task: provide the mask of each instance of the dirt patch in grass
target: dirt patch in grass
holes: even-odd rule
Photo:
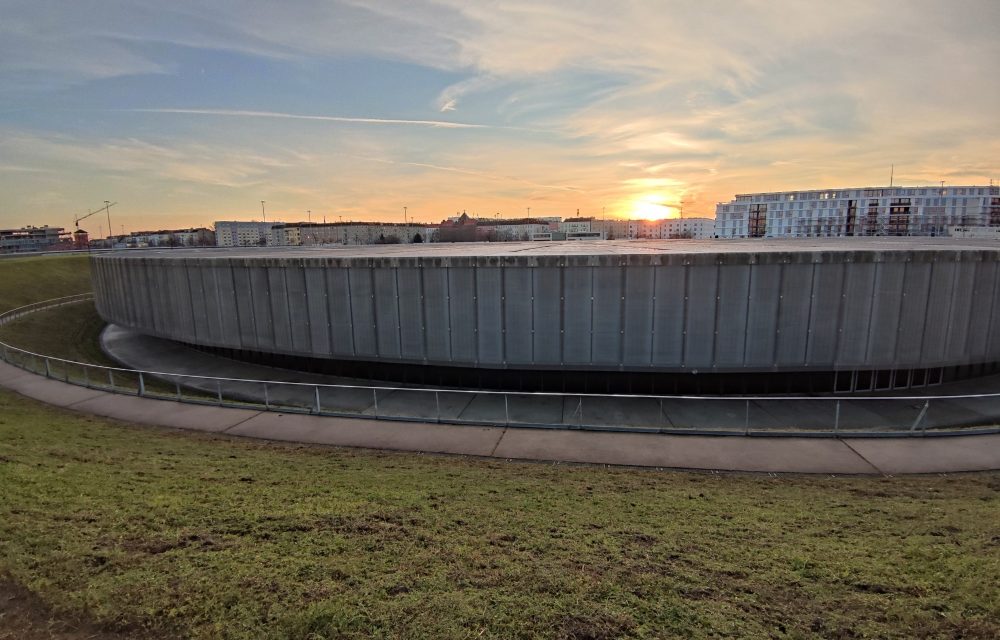
[[[120,640],[142,638],[135,629],[113,631],[101,628],[86,620],[72,616],[55,614],[50,606],[8,576],[0,574],[0,640]]]

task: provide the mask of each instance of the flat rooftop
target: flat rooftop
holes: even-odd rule
[[[896,238],[886,237],[871,238],[849,237],[845,238],[819,238],[700,240],[625,240],[595,241],[483,242],[293,247],[267,247],[152,249],[121,250],[102,255],[145,257],[258,258],[393,258],[589,256],[723,254],[810,252],[855,252],[860,251],[883,252],[918,251],[1000,251],[1000,240],[982,239],[905,237]]]

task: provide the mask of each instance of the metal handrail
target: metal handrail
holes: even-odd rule
[[[47,373],[52,362],[106,372],[139,375],[139,395],[144,395],[144,376],[172,380],[179,385],[179,380],[216,382],[220,405],[222,401],[221,383],[264,385],[265,395],[263,402],[253,402],[269,409],[273,403],[269,403],[266,390],[268,385],[310,388],[321,389],[342,389],[391,392],[395,391],[429,393],[440,394],[491,395],[505,398],[505,420],[502,424],[511,424],[506,399],[512,396],[573,398],[578,399],[626,399],[744,402],[749,409],[749,402],[802,401],[837,402],[837,412],[833,430],[812,433],[836,433],[840,419],[839,402],[893,401],[920,401],[925,405],[910,430],[914,431],[923,419],[927,404],[933,400],[954,400],[1000,398],[1000,392],[971,394],[941,395],[852,396],[848,398],[823,396],[735,396],[572,393],[533,391],[504,391],[443,388],[435,389],[381,385],[359,385],[303,382],[210,376],[101,365],[42,354],[14,346],[0,340],[0,355],[4,361],[29,371],[34,371],[10,360],[10,351],[44,361]],[[0,326],[27,314],[93,299],[93,293],[83,293],[38,302],[16,308],[0,314]],[[732,432],[720,428],[702,430],[706,432]],[[678,431],[692,432],[687,427]],[[353,415],[368,415],[356,411]],[[749,433],[749,415],[746,427]],[[183,400],[178,390],[178,400]],[[67,379],[70,384],[78,384]]]

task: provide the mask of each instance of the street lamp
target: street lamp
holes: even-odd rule
[[[113,229],[111,225],[110,218],[109,207],[110,209],[110,203],[109,199],[104,201],[105,205],[107,218],[109,231],[109,239],[113,234]]]
[[[264,204],[265,206],[265,201],[261,199],[262,213],[263,222],[266,222],[266,216],[265,209]]]

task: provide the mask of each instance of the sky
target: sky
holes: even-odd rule
[[[715,204],[737,193],[888,184],[893,164],[895,184],[986,184],[1000,178],[1000,3],[995,0],[707,0],[470,2],[466,0],[285,0],[186,0],[76,1],[0,0],[0,228],[47,224],[73,229],[74,218],[114,202],[110,212],[115,232],[211,225],[214,220],[261,220],[261,200],[268,220],[358,220],[435,222],[461,211],[485,217],[604,215],[610,217],[714,216]],[[108,233],[102,213],[79,223],[87,231]]]

